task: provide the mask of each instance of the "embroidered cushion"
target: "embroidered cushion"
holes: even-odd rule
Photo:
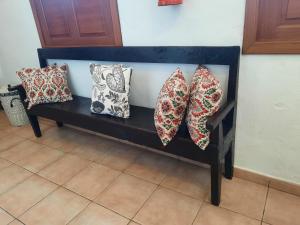
[[[45,103],[65,102],[66,101],[72,100],[71,92],[68,86],[67,79],[67,65],[61,66],[48,66],[42,69],[38,68],[25,68],[17,72],[17,76],[21,79],[22,83],[27,95],[27,101],[29,102],[28,109],[35,105]]]
[[[206,126],[207,118],[215,113],[219,108],[222,97],[222,92],[219,81],[203,66],[199,66],[193,76],[192,83],[190,89],[190,100],[188,108],[186,120],[189,132],[193,141],[197,145],[203,150],[208,146],[210,133]]]
[[[161,90],[158,98],[154,115],[154,120],[156,129],[159,136],[164,146],[165,146],[170,142],[177,132],[184,116],[188,101],[189,97],[189,88],[181,71],[178,68],[167,80],[164,84]]]
[[[131,72],[131,68],[126,68],[121,65],[101,65],[91,64],[90,69],[92,76],[93,85],[92,90],[92,97],[91,112],[99,114],[107,114],[118,117],[127,118],[130,116],[129,96],[130,82]]]

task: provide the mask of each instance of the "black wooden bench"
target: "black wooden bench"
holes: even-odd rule
[[[131,62],[158,63],[195,64],[204,64],[229,65],[229,72],[227,102],[218,112],[209,119],[207,125],[211,132],[211,142],[205,151],[200,150],[192,141],[184,122],[176,136],[167,147],[163,147],[159,138],[157,135],[153,120],[154,109],[135,106],[131,106],[131,117],[128,119],[117,118],[105,115],[95,115],[90,112],[91,99],[78,96],[74,96],[74,100],[69,102],[61,103],[37,105],[27,111],[32,127],[36,136],[40,137],[41,133],[37,117],[44,117],[56,121],[58,126],[62,126],[64,123],[69,124],[104,134],[141,145],[151,147],[161,151],[179,156],[196,161],[205,163],[211,165],[211,202],[215,205],[219,205],[221,192],[221,181],[223,164],[225,167],[225,177],[231,179],[233,175],[234,149],[237,95],[240,47],[95,47],[91,48],[64,48],[38,49],[38,54],[41,68],[47,66],[47,59],[93,60],[100,61]],[[19,85],[10,89],[18,89],[25,108],[28,104],[25,102],[26,94],[23,88]]]

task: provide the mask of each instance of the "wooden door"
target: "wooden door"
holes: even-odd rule
[[[117,7],[117,0],[30,0],[37,27],[39,32],[41,42],[43,47],[57,47],[80,46],[118,46],[122,45],[120,26]]]
[[[300,53],[300,0],[247,0],[244,37],[243,53]]]

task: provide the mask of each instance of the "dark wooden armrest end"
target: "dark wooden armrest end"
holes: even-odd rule
[[[16,91],[17,90],[18,91],[23,89],[23,87],[20,83],[19,85],[11,86],[9,84],[8,89],[8,91]]]
[[[21,98],[22,102],[24,102],[26,98],[26,92],[22,85],[21,84],[14,86],[10,86],[8,87],[8,91],[15,91],[17,90]]]
[[[228,114],[235,106],[235,101],[232,101],[223,107],[212,116],[208,118],[207,124],[207,128],[212,131],[213,130],[217,127]]]

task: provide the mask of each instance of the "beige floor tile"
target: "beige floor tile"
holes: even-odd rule
[[[177,161],[174,159],[157,154],[153,153],[143,153],[143,154],[139,156],[136,160],[125,172],[127,173],[138,177],[149,181],[158,184],[160,184],[166,175],[168,173],[174,169],[176,167]]]
[[[103,192],[99,196],[96,200],[96,202],[128,218],[132,218],[142,206],[156,188],[158,186],[153,184],[126,174],[123,174],[117,178],[108,189]]]
[[[82,159],[77,156],[68,154],[64,155],[66,156],[61,157],[61,158],[39,172],[39,175],[57,184],[61,185],[67,182],[68,181],[86,167],[90,162],[86,160]]]
[[[96,204],[92,203],[81,213],[68,224],[71,225],[124,225],[128,224],[129,220],[103,207]]]
[[[29,139],[35,138],[35,137],[32,127],[29,125],[21,127],[20,127],[16,133],[15,134],[21,137]],[[47,129],[51,128],[51,126],[43,123],[40,123],[40,128],[43,134]]]
[[[72,178],[69,182],[64,185],[67,188],[79,194],[80,195],[92,200],[96,198],[98,194],[104,190],[108,185],[112,183],[115,178],[121,173],[117,171],[101,165],[94,163],[92,163],[78,174]]]
[[[3,110],[0,110],[0,125],[5,124],[9,124],[9,121],[6,115]],[[1,125],[0,128],[1,130]]]
[[[198,199],[204,199],[210,191],[210,173],[209,169],[204,168],[194,165],[186,163],[180,163],[178,167],[168,174],[161,184],[163,186],[174,190]]]
[[[233,178],[232,180],[223,179],[222,184],[222,188],[221,201],[220,206],[222,207],[255,219],[261,220],[262,218],[268,188],[266,186],[255,183],[237,178]]]
[[[1,159],[0,157],[0,170],[5,168],[11,165],[12,163],[4,159]]]
[[[9,148],[17,144],[22,141],[26,140],[25,139],[15,135],[7,135],[9,136],[2,137],[0,140],[0,152],[1,152],[8,149]]]
[[[6,225],[10,223],[10,222],[14,220],[14,218],[7,213],[2,209],[0,207],[0,225]]]
[[[9,134],[3,127],[2,125],[1,127],[1,121],[0,124],[0,139],[5,137],[9,135]]]
[[[37,151],[41,150],[46,146],[38,144],[32,141],[27,140],[22,142],[12,147],[7,150],[0,153],[0,157],[8,160],[15,163],[16,162],[25,158],[32,154],[37,152]]]
[[[58,187],[54,184],[36,175],[32,176],[0,196],[0,206],[8,212],[15,217],[18,217],[35,204],[41,200]]]
[[[273,225],[300,225],[300,197],[283,192],[275,190],[270,188],[267,201],[263,220],[267,223],[269,223]]]
[[[12,126],[8,121],[6,125],[5,123],[2,129],[6,132],[11,135],[16,135],[17,132],[22,129],[22,126]]]
[[[8,135],[10,134],[7,132],[7,128],[8,129],[10,125],[9,126],[6,122],[0,121],[0,139],[7,136]]]
[[[31,225],[61,225],[66,224],[70,221],[87,206],[90,202],[84,198],[81,197],[63,188],[60,188],[48,196],[30,209],[24,214],[19,218],[24,224]]]
[[[44,132],[42,137],[38,138],[31,139],[39,143],[61,150],[65,152],[69,152],[71,151],[78,146],[81,141],[80,137],[78,134],[78,132],[70,128],[62,127],[63,128],[56,127],[52,127],[49,129],[45,131],[47,132]]]
[[[52,163],[57,160],[65,154],[61,151],[50,148],[45,146],[42,150],[32,154],[25,158],[15,163],[30,171],[35,173],[39,172],[39,171]]]
[[[108,149],[107,148],[107,147],[97,143],[89,143],[85,145],[81,145],[77,147],[69,153],[77,155],[82,158],[93,161],[101,161],[104,157]]]
[[[32,173],[20,167],[15,165],[12,165],[0,171],[0,194],[3,193],[17,184],[21,182],[27,178],[32,175]]]
[[[106,153],[102,159],[98,160],[95,162],[100,163],[114,169],[122,171],[129,167],[140,153],[141,153],[141,150],[135,147],[126,144],[120,143],[118,143],[111,141],[111,143],[107,145],[108,151],[107,149]]]
[[[11,126],[8,120],[0,118],[0,131],[8,130],[6,129]]]
[[[218,207],[213,206],[209,204],[204,203],[204,204],[201,208],[195,221],[192,225],[259,225],[262,223],[258,220],[252,219],[237,213]]]
[[[11,125],[7,117],[5,116],[1,116],[0,119],[0,130],[8,129],[7,128],[8,126],[12,126]]]
[[[23,223],[16,219],[17,220],[15,220],[8,224],[9,225],[25,225]]]
[[[167,225],[190,225],[193,221],[196,216],[199,209],[201,205],[201,201],[196,200],[181,194],[164,188],[159,188],[161,189],[156,190],[150,198],[145,204],[135,217],[134,221],[144,225],[156,225],[160,224]]]

